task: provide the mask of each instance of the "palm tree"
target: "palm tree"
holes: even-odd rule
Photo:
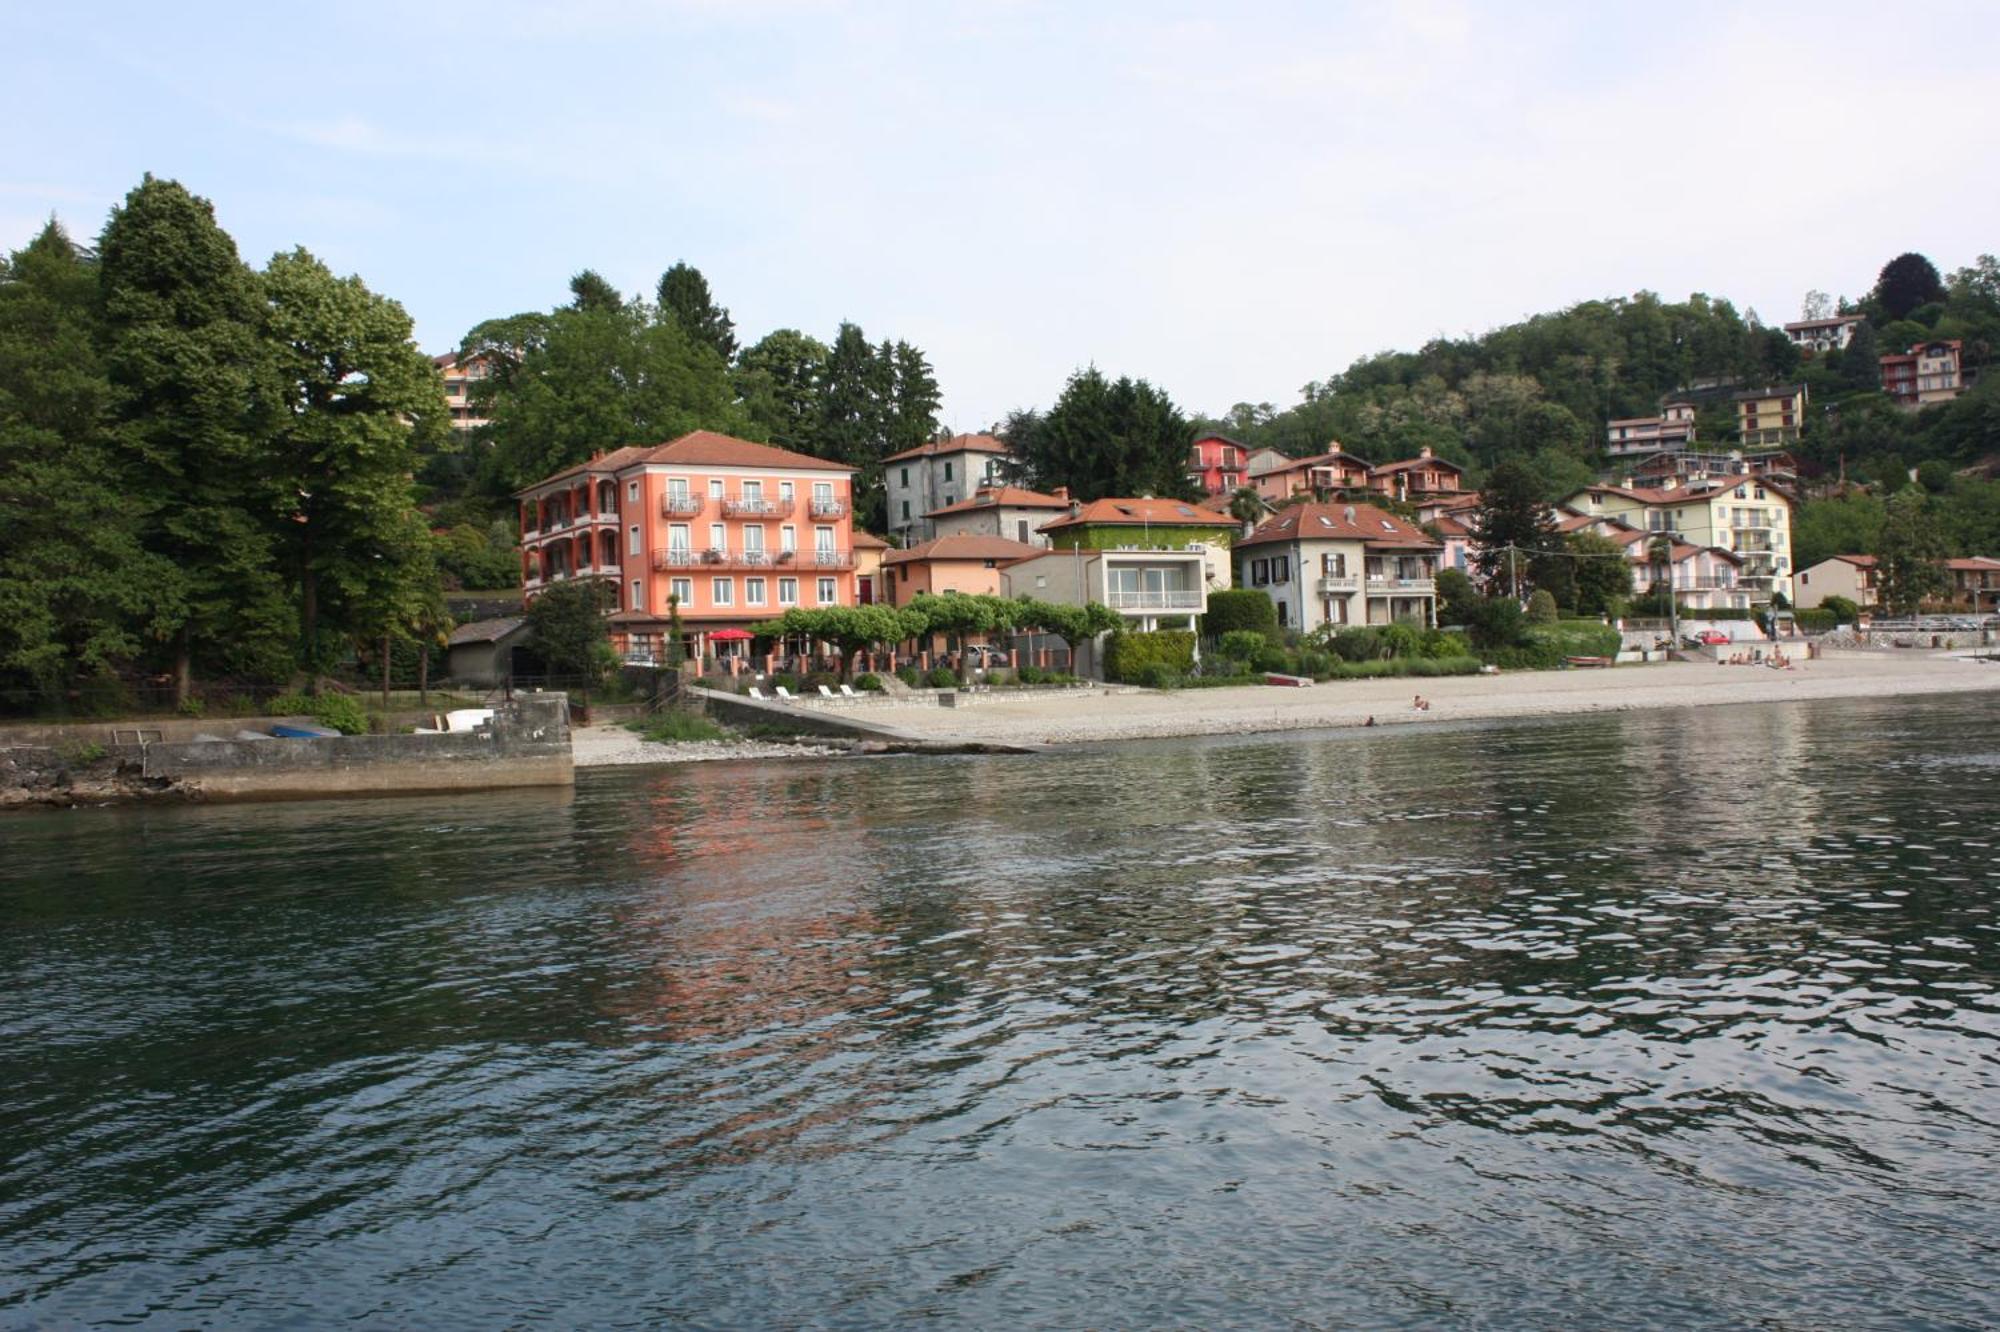
[[[1243,485],[1232,493],[1228,510],[1230,514],[1247,528],[1252,526],[1264,516],[1265,507],[1261,497],[1253,487]]]

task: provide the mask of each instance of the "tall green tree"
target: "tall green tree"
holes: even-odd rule
[[[714,302],[707,281],[698,269],[680,261],[666,271],[658,283],[658,302],[663,318],[672,318],[693,340],[712,347],[726,363],[735,355],[738,345],[729,311]]]
[[[893,366],[884,364],[857,325],[843,321],[830,348],[821,378],[820,421],[816,433],[817,455],[862,469],[882,456],[893,385]]]
[[[624,298],[612,284],[594,270],[586,269],[573,276],[569,285],[572,295],[572,308],[587,313],[608,313],[622,309],[625,304]]]
[[[1864,319],[1855,328],[1847,347],[1841,351],[1840,380],[1843,387],[1860,392],[1879,390],[1881,382],[1880,356],[1879,343],[1873,326]]]
[[[273,257],[262,280],[279,401],[266,457],[285,558],[297,585],[303,657],[310,670],[322,670],[330,656],[328,638],[349,638],[375,627],[358,622],[361,616],[404,623],[413,619],[399,608],[420,594],[393,588],[398,577],[438,584],[435,561],[409,559],[416,514],[412,475],[420,439],[434,441],[448,430],[449,413],[439,378],[429,360],[411,343],[412,320],[398,303],[370,291],[358,277],[339,278],[303,248]]]
[[[100,240],[104,356],[115,389],[120,451],[130,487],[146,506],[141,522],[142,545],[174,571],[161,603],[170,609],[154,627],[168,636],[178,695],[187,697],[195,666],[261,678],[281,677],[291,669],[296,626],[269,523],[269,477],[264,444],[276,398],[259,281],[213,216],[212,207],[177,183],[148,176],[113,213]]]
[[[1525,592],[1537,584],[1537,570],[1549,578],[1552,553],[1561,549],[1557,528],[1538,477],[1520,462],[1506,461],[1492,469],[1481,489],[1481,503],[1472,523],[1476,553],[1473,560],[1483,582],[1493,589],[1513,596]]]
[[[1072,375],[1057,402],[1025,431],[1024,456],[1033,478],[1043,489],[1065,485],[1079,499],[1142,495],[1195,497],[1185,468],[1194,427],[1166,394],[1146,381],[1124,377],[1112,382],[1093,366]]]
[[[893,453],[922,445],[935,436],[938,430],[937,412],[942,400],[938,384],[930,364],[922,352],[910,344],[900,340],[891,345],[885,343],[882,354],[887,359],[891,373],[892,385],[885,425],[884,452]]]
[[[65,688],[84,676],[110,670],[139,654],[146,639],[172,626],[178,613],[176,572],[140,544],[141,503],[122,479],[122,462],[115,438],[114,393],[97,344],[98,273],[53,220],[31,243],[0,262],[0,681],[44,693]]]
[[[1584,615],[1618,614],[1633,592],[1632,570],[1620,545],[1594,532],[1584,530],[1569,534],[1565,544],[1573,560],[1576,611]]]
[[[1874,294],[1888,318],[1894,321],[1905,318],[1918,308],[1945,299],[1944,282],[1935,266],[1922,254],[1907,252],[1889,261],[1880,272]]]
[[[818,455],[817,434],[821,418],[820,383],[830,353],[826,345],[793,328],[773,331],[737,355],[734,386],[748,418],[774,442],[791,450]]]
[[[1931,517],[1928,498],[1920,487],[1912,486],[1891,497],[1886,503],[1884,520],[1873,550],[1877,559],[1878,585],[1883,607],[1894,615],[1917,614],[1926,600],[1944,595],[1949,585],[1943,561],[1950,555],[1943,535]]]

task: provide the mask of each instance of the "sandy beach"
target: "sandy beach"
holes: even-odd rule
[[[1381,726],[1641,709],[2000,690],[2000,665],[1951,656],[1907,653],[1853,654],[1801,662],[1791,669],[1685,663],[1441,678],[1330,682],[1304,688],[1257,686],[1172,692],[1138,691],[980,697],[974,706],[958,708],[827,708],[883,722],[927,737],[1049,744],[1365,725],[1370,716]],[[1411,706],[1418,692],[1432,704],[1426,712]]]

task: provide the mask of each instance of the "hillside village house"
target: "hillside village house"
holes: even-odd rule
[[[1848,347],[1856,328],[1861,322],[1861,316],[1837,315],[1829,317],[1788,322],[1782,326],[1786,336],[1806,357]]]
[[[1200,437],[1191,445],[1188,475],[1190,481],[1206,495],[1225,494],[1247,484],[1247,452],[1241,444],[1226,436],[1212,434]]]
[[[1421,446],[1418,457],[1373,467],[1369,470],[1368,485],[1371,490],[1399,501],[1408,502],[1460,494],[1464,468],[1435,456],[1431,446]]]
[[[1253,475],[1253,483],[1260,496],[1269,502],[1278,503],[1295,493],[1368,489],[1372,467],[1366,461],[1345,452],[1337,441],[1330,443],[1327,452],[1303,459],[1288,459],[1283,464]]]
[[[941,536],[906,549],[888,551],[883,559],[887,603],[899,606],[907,605],[911,598],[921,593],[942,594],[1005,595],[1001,569],[1015,561],[1037,555],[1046,549],[993,536],[973,535]]]
[[[1672,540],[1665,572],[1676,601],[1683,609],[1695,612],[1714,609],[1749,609],[1751,602],[1750,591],[1739,583],[1743,559],[1730,551],[1713,546],[1699,546],[1678,539]],[[1655,548],[1658,534],[1647,532],[1620,519],[1563,512],[1557,528],[1565,537],[1577,531],[1589,531],[1618,544],[1631,571],[1633,588],[1642,593],[1662,582],[1662,571]]]
[[[1803,384],[1776,387],[1751,389],[1734,393],[1731,398],[1736,410],[1739,439],[1747,447],[1771,447],[1797,443],[1803,428],[1808,392]]]
[[[926,514],[955,505],[978,490],[1004,484],[1011,454],[1004,443],[991,435],[966,434],[935,441],[885,457],[884,468],[888,531],[904,547],[937,534]]]
[[[1309,502],[1287,506],[1235,544],[1239,585],[1267,591],[1277,608],[1280,626],[1309,633],[1323,625],[1413,623],[1429,627],[1436,623],[1435,577],[1440,545],[1414,525],[1373,505]]]
[[[1905,354],[1880,356],[1882,388],[1898,406],[1911,410],[1951,401],[1964,390],[1961,368],[1962,343],[1958,340],[1940,340],[1917,344]]]
[[[1945,563],[1950,583],[1949,595],[1953,603],[1982,614],[2000,613],[2000,559],[1989,557],[1952,558]]]
[[[1836,555],[1797,572],[1795,605],[1801,609],[1818,608],[1830,597],[1839,596],[1854,602],[1861,610],[1873,610],[1880,605],[1875,556],[1870,555]]]
[[[791,608],[856,604],[851,506],[851,467],[707,431],[696,431],[664,445],[620,447],[519,491],[524,600],[530,602],[550,583],[575,578],[605,578],[617,587],[616,608],[607,618],[613,646],[634,660],[657,660],[668,627],[669,597],[676,597],[692,655],[715,655],[719,644],[734,642]]]
[[[462,358],[455,352],[432,357],[442,379],[451,416],[451,425],[455,430],[466,432],[489,423],[468,400],[474,383],[489,377],[491,370],[491,357],[482,351]]]
[[[1068,489],[1060,487],[1052,494],[1044,494],[1016,486],[983,486],[969,498],[924,514],[930,529],[938,537],[954,535],[998,537],[1041,548],[1049,545],[1049,538],[1040,531],[1041,526],[1069,510]]]
[[[1233,518],[1177,500],[1142,498],[1131,499],[1109,498],[1086,503],[1072,501],[1066,514],[1042,525],[1052,549],[1087,549],[1137,551],[1189,551],[1200,555],[1203,585],[1226,589],[1231,586],[1230,546],[1241,529]]]
[[[1613,458],[1622,458],[1683,451],[1691,447],[1696,439],[1696,406],[1691,402],[1676,400],[1663,403],[1659,416],[1616,419],[1607,422],[1605,453]]]
[[[1734,483],[1713,479],[1684,482],[1668,477],[1659,487],[1641,488],[1597,483],[1565,498],[1559,507],[1574,514],[1618,519],[1647,535],[1667,532],[1694,547],[1716,547],[1741,558],[1742,566],[1735,584],[1746,592],[1752,605],[1769,602],[1774,592],[1793,597],[1790,538],[1794,497],[1768,480],[1745,478]]]

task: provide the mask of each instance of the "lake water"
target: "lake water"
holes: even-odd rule
[[[1987,695],[1115,746],[1030,758],[908,759],[584,773],[568,795],[30,814],[0,821],[0,1325],[873,1327],[877,1326],[1972,1327],[2000,1323],[2000,701]]]

